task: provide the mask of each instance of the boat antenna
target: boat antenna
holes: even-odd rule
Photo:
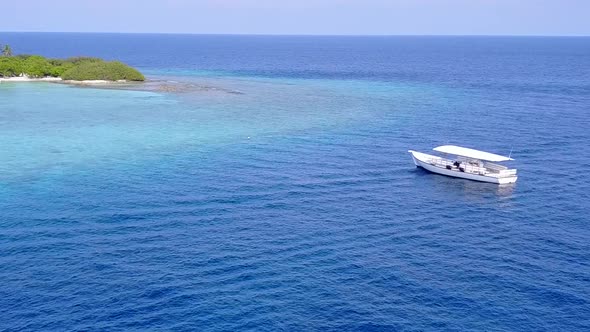
[[[508,158],[511,158],[511,154],[513,150],[513,146],[511,146],[511,148]]]

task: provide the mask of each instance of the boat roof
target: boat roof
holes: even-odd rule
[[[434,148],[433,150],[444,153],[476,159],[495,162],[499,162],[513,160],[512,158],[499,155],[483,151],[462,147],[451,145],[445,145]]]

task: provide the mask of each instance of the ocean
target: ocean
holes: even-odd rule
[[[122,34],[0,33],[0,43],[10,44],[15,53],[63,57],[82,55],[121,60],[141,70],[153,81],[194,87],[186,91],[128,90],[81,88],[49,83],[0,83],[0,330],[13,331],[454,331],[590,331],[590,146],[590,37],[426,37],[235,36]],[[512,156],[520,177],[515,185],[500,186],[432,175],[414,166],[407,149],[426,151],[443,144],[455,144]]]

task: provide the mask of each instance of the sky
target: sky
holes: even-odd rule
[[[0,0],[0,12],[4,12],[0,21],[0,31],[80,32],[184,33],[207,34],[292,34],[315,35],[586,35],[590,35],[590,0],[273,0],[36,0],[20,1]]]

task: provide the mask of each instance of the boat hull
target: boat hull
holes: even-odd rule
[[[498,177],[475,174],[466,172],[462,172],[457,170],[450,170],[446,168],[437,166],[432,164],[428,162],[428,157],[432,157],[436,158],[438,157],[433,156],[410,150],[411,155],[415,165],[424,169],[430,172],[447,176],[466,179],[475,181],[499,184],[506,184],[515,183],[517,179],[517,176],[503,177]]]

